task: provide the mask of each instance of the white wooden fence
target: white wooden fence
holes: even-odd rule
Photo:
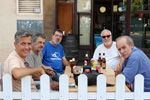
[[[31,92],[30,77],[31,76],[27,76],[23,78],[22,79],[22,92],[12,92],[12,79],[11,75],[7,74],[6,73],[3,77],[3,91],[0,92],[0,99],[7,100],[17,99],[28,100],[34,99],[47,100],[53,99],[58,100],[71,100],[69,99],[86,100],[90,99],[101,100],[112,99],[119,100],[123,100],[128,99],[126,100],[132,99],[137,100],[150,99],[150,93],[143,92],[144,80],[143,76],[141,75],[137,75],[135,78],[135,92],[125,92],[125,77],[122,75],[118,75],[116,79],[116,92],[106,92],[106,77],[103,75],[99,75],[97,78],[97,92],[87,92],[87,77],[84,75],[80,75],[79,78],[78,89],[78,93],[76,92],[68,92],[69,86],[68,88],[69,82],[67,74],[66,76],[65,74],[60,76],[60,84],[59,91],[50,91],[49,78],[47,75],[43,75],[41,76],[41,80],[40,82],[41,88],[40,92]]]

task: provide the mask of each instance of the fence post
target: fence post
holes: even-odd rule
[[[87,100],[87,86],[88,88],[87,83],[87,76],[83,74],[81,74],[78,78],[78,100]]]
[[[144,84],[144,77],[141,75],[139,74],[135,76],[135,85],[134,90],[135,88],[134,93],[135,91],[134,99],[137,100],[143,100]]]
[[[60,85],[59,83],[59,91],[60,95],[59,96],[59,100],[69,100],[68,96],[69,97],[68,95],[69,93],[68,94],[69,90],[69,86],[68,82],[69,84],[68,80],[68,76],[64,74],[60,76],[59,81]]]
[[[3,94],[4,100],[13,100],[12,95],[12,76],[9,74],[5,74],[3,77]]]
[[[97,100],[106,100],[106,79],[105,75],[98,75],[97,80]]]
[[[22,87],[21,85],[22,89],[22,100],[31,100],[31,76],[26,76],[22,78],[21,77],[21,81]]]
[[[50,100],[50,96],[51,98],[50,93],[50,79],[48,75],[44,74],[40,77],[40,85],[41,99],[39,100]]]
[[[124,75],[120,74],[116,77],[116,100],[126,100],[124,99],[125,93],[125,79]]]

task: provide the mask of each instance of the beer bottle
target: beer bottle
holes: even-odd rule
[[[69,60],[69,66],[71,67],[72,60]]]
[[[72,58],[71,69],[71,73],[73,73],[73,67],[76,66],[75,58]]]
[[[85,66],[88,65],[89,62],[88,53],[85,54],[84,64]]]
[[[106,68],[106,64],[105,53],[103,53],[102,64],[102,68],[105,69]]]
[[[101,67],[102,65],[101,53],[99,53],[98,63]]]

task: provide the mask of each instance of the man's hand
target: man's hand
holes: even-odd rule
[[[46,66],[42,64],[42,66],[46,73],[52,77],[56,74],[54,73],[52,68],[50,67],[52,66]]]
[[[45,72],[43,68],[39,67],[36,68],[39,68],[39,72],[37,72],[31,76],[34,78],[36,78],[40,79],[40,76],[43,74],[45,74]]]
[[[133,89],[133,84],[131,82],[130,84],[126,82],[126,86],[131,90]]]
[[[43,68],[39,67],[40,68],[41,68],[40,72],[39,73],[40,75],[45,74],[45,72]]]
[[[118,64],[115,72],[115,76],[116,76],[121,73],[123,68],[122,69],[122,64]]]
[[[48,70],[45,70],[46,73],[52,77],[55,75],[54,71],[52,70],[46,69]]]
[[[50,84],[50,85],[53,91],[54,90],[59,90],[59,82],[54,82]]]

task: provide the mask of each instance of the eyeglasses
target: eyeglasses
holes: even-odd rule
[[[61,37],[63,36],[58,35],[54,35],[57,37],[63,38]]]
[[[102,36],[102,38],[106,38],[107,37],[108,38],[112,35],[105,35],[107,36]]]
[[[24,66],[30,68],[31,68],[31,67],[28,62],[24,62]]]

